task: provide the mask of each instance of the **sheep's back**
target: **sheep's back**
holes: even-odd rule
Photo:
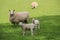
[[[16,18],[20,20],[23,20],[28,18],[29,16],[29,12],[17,12],[15,15]]]

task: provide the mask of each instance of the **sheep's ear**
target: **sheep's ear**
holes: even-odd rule
[[[9,9],[9,11],[10,11],[10,10]]]

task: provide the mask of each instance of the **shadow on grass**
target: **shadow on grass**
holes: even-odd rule
[[[8,23],[6,23],[0,24],[0,39],[3,40],[21,40],[19,39],[24,40],[60,40],[60,15],[56,15],[54,16],[49,16],[37,17],[36,20],[37,18],[40,22],[40,29],[37,29],[34,36],[32,38],[30,35],[25,37],[24,38],[21,34],[22,29],[21,31],[20,27],[16,27],[12,26]],[[30,21],[31,23],[31,20]]]

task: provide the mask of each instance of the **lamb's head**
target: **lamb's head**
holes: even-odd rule
[[[32,21],[32,23],[37,24],[39,24],[39,20],[33,18]]]
[[[38,28],[39,28],[38,25],[39,27],[40,22],[39,24],[39,20],[33,18],[32,21],[32,23],[36,25],[37,27]]]
[[[10,16],[11,17],[14,15],[15,11],[16,10],[9,10]]]

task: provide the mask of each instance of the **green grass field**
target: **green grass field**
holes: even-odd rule
[[[60,40],[60,0],[0,0],[0,40]],[[25,11],[29,11],[30,13],[30,17],[32,17],[33,19],[33,17],[38,19],[39,21],[40,19],[41,26],[40,24],[41,29],[38,29],[35,31],[35,35],[33,36],[30,35],[30,31],[28,32],[26,36],[23,37],[22,35],[22,31],[20,27],[15,27],[10,24],[9,19],[9,9],[15,9],[16,12]],[[38,6],[36,9],[31,9],[31,2],[34,1],[38,2],[39,5]]]

